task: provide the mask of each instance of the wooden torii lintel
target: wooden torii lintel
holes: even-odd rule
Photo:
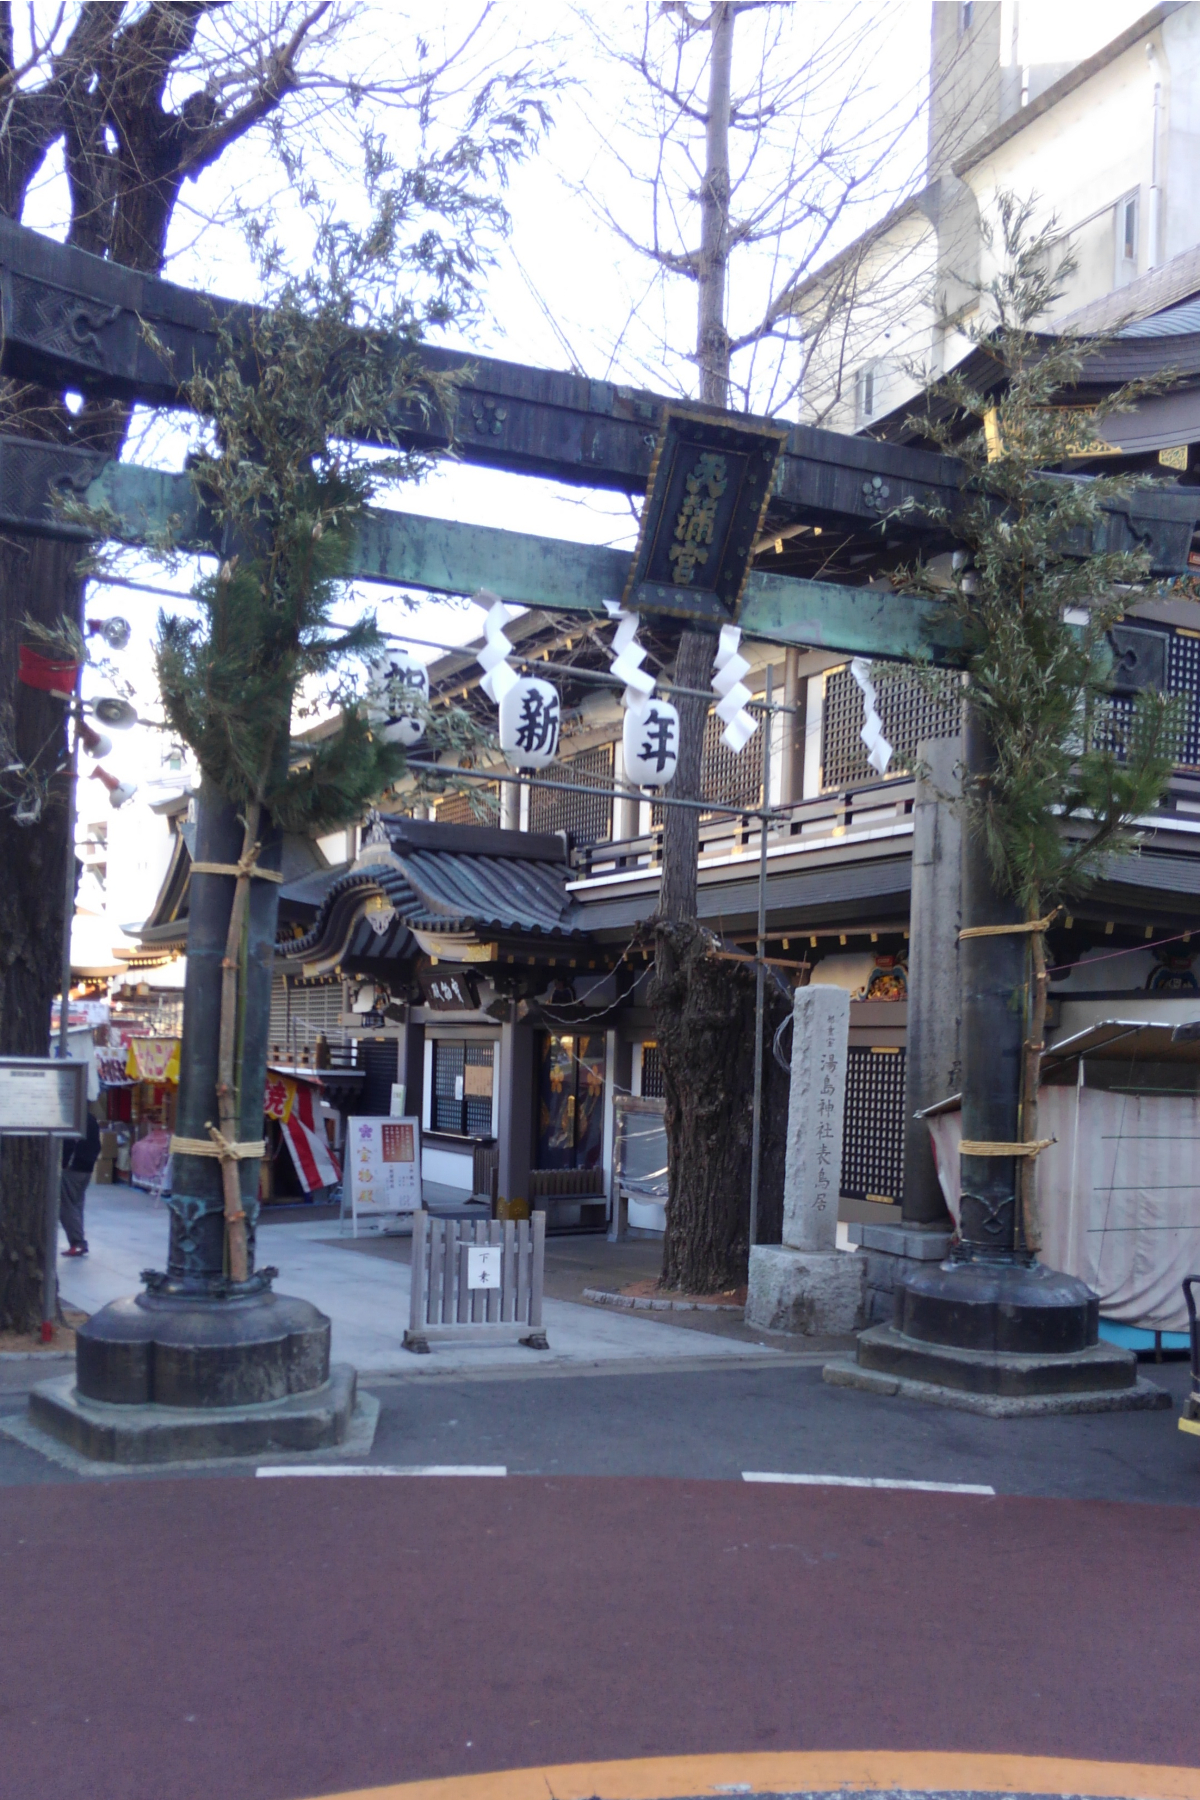
[[[239,310],[234,303],[124,268],[0,217],[0,373],[24,381],[42,381],[150,405],[179,405],[179,385],[195,366],[211,364],[218,354],[218,322]],[[588,487],[645,493],[663,415],[671,401],[657,394],[425,344],[419,353],[430,369],[459,375],[455,417],[444,421],[408,413],[395,421],[400,441],[434,450],[451,445],[463,461]],[[962,470],[957,460],[937,453],[791,424],[772,496],[773,514],[858,535],[883,548],[883,533],[913,547],[950,537],[945,527],[930,527],[926,508],[938,505],[952,518],[960,498]],[[1163,486],[1139,490],[1106,508],[1104,524],[1078,551],[1148,548],[1154,574],[1184,572],[1200,512],[1200,490]],[[906,502],[914,509],[906,518],[895,514]]]
[[[632,557],[625,551],[392,511],[372,510],[362,525],[347,573],[358,581],[464,596],[486,587],[508,602],[541,609],[606,617],[604,601],[622,596]],[[0,436],[0,525],[91,540],[95,530],[69,522],[53,504],[54,492],[67,492],[104,518],[109,537],[133,544],[151,542],[168,530],[181,548],[211,553],[214,548],[189,477],[112,461],[94,453]],[[954,664],[960,639],[955,622],[933,601],[910,595],[750,571],[737,620],[748,638],[844,653]]]

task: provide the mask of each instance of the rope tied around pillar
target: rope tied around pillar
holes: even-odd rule
[[[223,1166],[243,1160],[260,1159],[265,1155],[266,1145],[264,1139],[249,1141],[231,1141],[210,1121],[206,1121],[207,1139],[197,1139],[172,1136],[169,1143],[169,1152],[195,1156],[219,1159]],[[230,1211],[227,1201],[225,1212],[226,1222],[235,1223],[245,1218],[244,1210]]]
[[[192,861],[191,872],[195,873],[230,876],[241,879],[248,877],[282,883],[283,879],[282,872],[259,867],[257,859],[261,850],[261,843],[255,842],[246,849],[236,864],[202,861]]]
[[[960,1156],[1005,1158],[1010,1157],[1035,1157],[1056,1142],[1056,1137],[1046,1139],[1015,1143],[986,1140],[962,1140],[959,1147]]]
[[[1043,933],[1048,929],[1063,910],[1062,906],[1058,906],[1042,919],[1009,923],[972,926],[960,929],[958,936],[960,942],[966,939],[1001,935]]]

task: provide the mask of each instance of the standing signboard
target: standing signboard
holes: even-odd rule
[[[373,1221],[378,1225],[402,1215],[409,1215],[422,1206],[420,1155],[420,1120],[415,1117],[349,1117],[345,1161],[345,1174],[355,1237],[360,1219]]]

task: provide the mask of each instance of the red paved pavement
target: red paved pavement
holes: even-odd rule
[[[1197,1509],[650,1480],[345,1479],[339,1480],[202,1480],[25,1487],[0,1492],[0,1580],[5,1652],[0,1688],[0,1795],[139,1800],[294,1800],[378,1784],[528,1765],[727,1751],[874,1749],[1012,1753],[1199,1767],[1200,1515]]]

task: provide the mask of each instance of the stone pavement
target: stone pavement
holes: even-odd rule
[[[582,1366],[625,1361],[666,1361],[694,1357],[772,1359],[793,1345],[737,1327],[736,1335],[721,1330],[698,1337],[695,1329],[546,1296],[543,1318],[551,1350],[439,1344],[428,1357],[416,1357],[401,1348],[411,1298],[407,1240],[379,1242],[340,1236],[337,1220],[301,1218],[259,1228],[258,1261],[278,1267],[277,1291],[309,1299],[332,1319],[332,1359],[354,1365],[361,1374],[429,1374],[531,1364]],[[59,1262],[64,1301],[91,1314],[113,1299],[138,1291],[142,1269],[164,1265],[168,1222],[163,1202],[134,1188],[91,1185],[88,1191],[86,1217],[90,1254],[85,1260]],[[640,1260],[627,1246],[613,1246],[620,1280],[626,1264]],[[574,1292],[577,1281],[568,1277],[559,1291]]]

